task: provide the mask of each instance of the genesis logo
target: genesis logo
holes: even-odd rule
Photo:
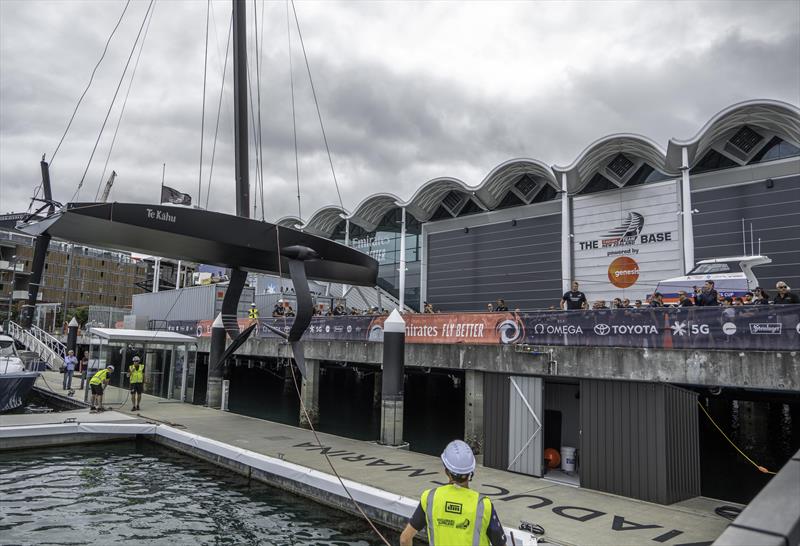
[[[611,329],[609,325],[600,323],[594,326],[593,330],[594,330],[595,334],[599,335],[604,336],[609,334]]]
[[[618,226],[611,230],[606,234],[601,237],[604,238],[617,238],[623,241],[634,239],[642,232],[644,225],[644,217],[642,214],[635,212],[629,212],[627,217],[620,226]]]

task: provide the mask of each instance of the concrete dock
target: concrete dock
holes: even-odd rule
[[[130,412],[130,401],[115,411],[91,414],[86,410],[27,416],[0,416],[0,426],[27,424],[62,423],[67,418],[74,418],[80,422],[108,422],[121,419],[128,423],[147,422],[167,425],[199,436],[329,474],[331,470],[322,452],[326,452],[341,477],[416,500],[423,490],[442,483],[445,478],[440,460],[436,457],[407,451],[389,449],[372,443],[319,433],[320,447],[311,431],[295,427],[145,395],[139,412]],[[557,483],[552,481],[478,466],[472,486],[492,500],[505,527],[516,530],[522,520],[540,525],[545,529],[545,540],[562,545],[622,545],[665,544],[671,546],[711,544],[731,521],[716,514],[715,509],[732,504],[701,497],[668,506],[664,506]],[[122,401],[126,398],[124,391],[110,387],[107,399]],[[60,387],[57,374],[46,373],[47,385]]]

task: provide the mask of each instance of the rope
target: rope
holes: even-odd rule
[[[110,104],[94,146],[88,162],[77,188],[70,201],[73,201],[80,191],[82,187],[102,135],[125,75],[138,43],[154,1],[150,0],[147,10],[141,24],[124,69],[116,88]]]
[[[361,515],[386,546],[391,546],[391,544],[377,528],[373,522],[354,498],[336,469],[327,453],[326,454],[323,449],[322,453],[335,476],[351,501]],[[291,371],[294,386],[297,394],[301,409],[318,445],[321,447],[322,444],[310,418],[306,407],[303,401],[300,389],[299,389],[294,368],[290,360],[288,364]],[[282,279],[282,269],[280,251],[280,227],[275,225],[279,279]],[[284,330],[286,330],[287,324],[287,317],[283,314]]]
[[[56,156],[68,132],[75,117],[79,107],[82,101],[92,84],[95,73],[105,56],[110,42],[119,26],[127,10],[131,0],[127,0],[124,8],[106,42],[104,49],[100,58],[96,64],[90,76],[90,79],[86,87],[80,97],[71,116],[66,128],[56,148],[51,157],[50,164],[51,167]]]
[[[114,146],[124,113],[138,66],[146,39],[154,13],[154,8],[150,14],[141,44],[133,70],[126,94],[123,102],[118,120],[115,129],[111,145],[108,152],[95,196],[95,201],[99,199],[100,192],[107,168]]]
[[[298,18],[295,7],[294,0],[291,0],[291,3],[297,30],[302,49],[306,67],[319,121],[324,142],[337,194],[341,208],[344,210],[343,203],[333,163],[323,122],[313,80],[309,63],[300,27]]]
[[[297,135],[296,122],[295,95],[293,75],[292,49],[289,10],[289,0],[287,0],[286,5],[287,27],[288,49],[288,55],[290,74],[290,81],[293,128],[294,150],[295,159],[298,209],[298,217],[302,222],[300,183],[299,165]]]
[[[704,406],[698,400],[698,404],[704,413],[714,426],[731,445],[749,462],[762,473],[767,474],[774,475],[777,473],[770,471],[764,467],[759,465],[749,457],[738,447],[734,443],[718,425],[708,412]]]
[[[229,26],[226,42],[225,58],[222,73],[222,80],[218,103],[218,109],[212,151],[212,155],[209,173],[208,187],[205,208],[207,211],[209,202],[215,158],[215,154],[219,127],[220,117],[225,85],[225,76],[226,74],[228,61],[233,19],[231,13],[231,20]]]
[[[204,129],[205,113],[206,95],[208,50],[209,28],[209,22],[211,7],[211,0],[207,0],[207,9],[206,24],[205,43],[204,66],[203,91],[202,98],[201,128],[200,151],[199,171],[198,180],[198,197],[197,195],[198,206],[202,196],[202,173],[203,161]]]

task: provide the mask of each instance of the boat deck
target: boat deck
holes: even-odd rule
[[[715,509],[729,503],[701,497],[667,506],[659,505],[537,478],[478,466],[473,486],[492,500],[505,527],[516,529],[522,520],[540,525],[545,529],[545,540],[564,545],[638,545],[647,544],[671,546],[709,544],[727,527],[729,520],[716,514]],[[133,414],[130,402],[115,411],[91,414],[86,410],[27,416],[8,416],[0,418],[1,425],[63,422],[66,416],[88,421],[99,422],[123,418],[129,422],[150,422],[168,425],[200,436],[330,474],[331,470],[310,430],[145,395],[142,401],[142,411]],[[340,476],[415,500],[422,491],[446,480],[438,457],[379,446],[373,443],[319,433],[319,437]],[[57,375],[51,372],[45,374],[49,385],[59,385]],[[112,390],[108,399],[125,400],[125,396]]]

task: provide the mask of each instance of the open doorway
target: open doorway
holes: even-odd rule
[[[547,379],[544,386],[544,436],[545,478],[557,482],[580,487],[580,477],[579,454],[577,450],[580,444],[580,388],[577,382],[562,381]]]

